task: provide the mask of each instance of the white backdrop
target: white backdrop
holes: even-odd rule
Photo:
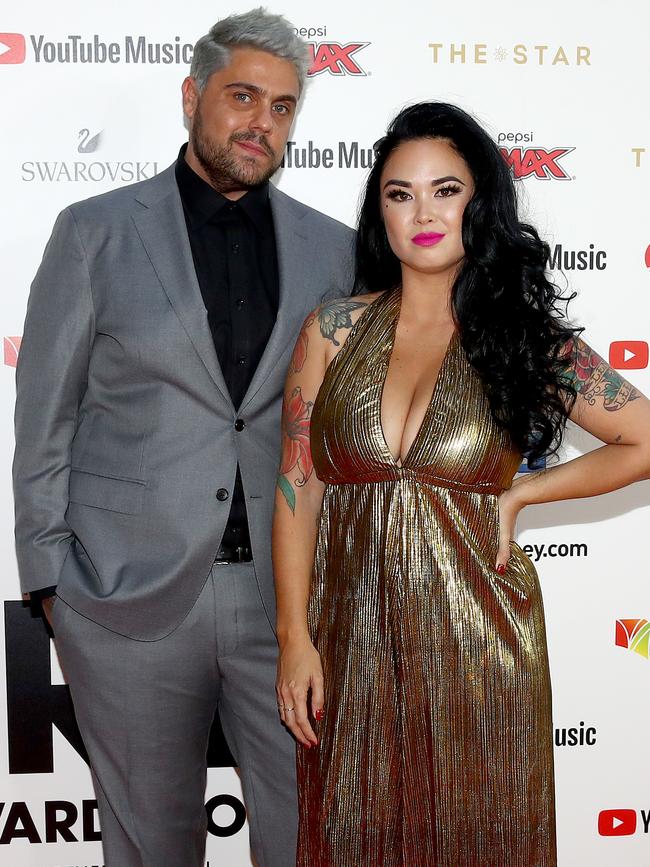
[[[618,366],[635,385],[650,393],[647,350],[650,279],[650,124],[647,107],[649,13],[641,4],[613,6],[600,0],[519,4],[473,0],[448,6],[415,0],[407,5],[287,0],[281,11],[315,44],[315,69],[291,139],[285,167],[275,178],[281,189],[352,225],[371,146],[404,103],[430,98],[454,101],[476,114],[497,138],[518,175],[524,209],[553,247],[577,296],[571,314],[587,327],[586,340]],[[5,656],[0,661],[0,862],[8,867],[65,867],[103,864],[92,808],[93,793],[86,765],[59,729],[67,731],[61,675],[54,661],[50,673],[41,632],[20,607],[12,538],[10,475],[15,362],[28,290],[56,214],[71,202],[150,175],[172,163],[184,138],[179,92],[193,42],[219,17],[249,8],[243,1],[217,7],[202,0],[187,4],[113,0],[110,10],[88,2],[8,4],[0,21],[0,81],[3,123],[1,256],[4,292],[0,309],[5,365],[0,381],[0,473],[5,495],[0,501],[0,548],[5,566],[2,576],[8,686],[5,699]],[[650,485],[644,483],[600,499],[532,508],[521,517],[519,539],[538,566],[545,596],[555,707],[559,862],[562,867],[641,867],[650,863],[650,752],[646,746],[650,709],[648,643],[650,595],[647,571]],[[240,787],[234,770],[212,768],[205,800],[212,800],[208,864],[249,865],[246,825],[236,832],[238,811]],[[571,431],[567,455],[596,445],[580,431]],[[43,745],[53,740],[54,772],[43,768]]]

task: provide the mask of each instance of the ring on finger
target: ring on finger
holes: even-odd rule
[[[286,707],[285,705],[284,710],[287,712],[292,712],[296,709],[293,707]]]

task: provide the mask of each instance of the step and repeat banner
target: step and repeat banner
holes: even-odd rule
[[[288,193],[353,226],[359,191],[386,123],[405,103],[438,98],[461,104],[490,129],[517,180],[522,210],[550,243],[549,270],[562,285],[578,293],[570,315],[586,327],[585,339],[638,387],[650,394],[650,122],[647,107],[648,58],[647,35],[650,13],[641,4],[612,6],[600,0],[522,4],[477,0],[445,5],[415,0],[407,5],[287,0],[270,11],[284,13],[310,44],[313,60],[309,84],[276,184]],[[85,2],[6,4],[0,19],[0,97],[3,122],[1,262],[4,276],[0,315],[5,362],[0,371],[0,552],[3,566],[0,660],[0,864],[10,867],[99,867],[103,862],[95,801],[85,756],[53,645],[40,621],[21,603],[14,557],[10,477],[14,375],[29,287],[57,213],[70,203],[154,175],[173,162],[185,137],[179,87],[188,70],[193,44],[219,17],[250,8],[245,2],[152,5],[141,0],[114,0],[109,9]],[[530,508],[520,519],[519,540],[539,571],[545,598],[554,693],[559,862],[562,867],[646,867],[650,862],[650,678],[649,483],[597,499]],[[247,825],[239,781],[215,722],[206,795],[209,865],[249,865]],[[572,427],[561,460],[597,446],[595,439]]]

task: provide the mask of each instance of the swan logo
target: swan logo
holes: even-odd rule
[[[80,153],[92,153],[97,150],[101,142],[102,130],[93,136],[90,135],[90,131],[85,128],[79,131],[78,136],[79,142],[76,150]]]
[[[103,183],[108,182],[127,183],[150,179],[158,173],[158,162],[141,161],[81,160],[71,161],[26,161],[21,164],[22,180],[26,182],[40,181],[46,183],[77,182],[86,182]],[[76,140],[76,152],[82,156],[94,154],[102,147],[104,130],[95,132],[86,127],[77,131]]]
[[[615,642],[616,646],[633,651],[646,659],[650,659],[650,624],[647,619],[617,619],[615,629]]]

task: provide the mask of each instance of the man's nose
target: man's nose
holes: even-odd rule
[[[273,127],[272,106],[260,103],[257,107],[252,117],[249,125],[252,130],[256,130],[265,133],[269,133]]]

